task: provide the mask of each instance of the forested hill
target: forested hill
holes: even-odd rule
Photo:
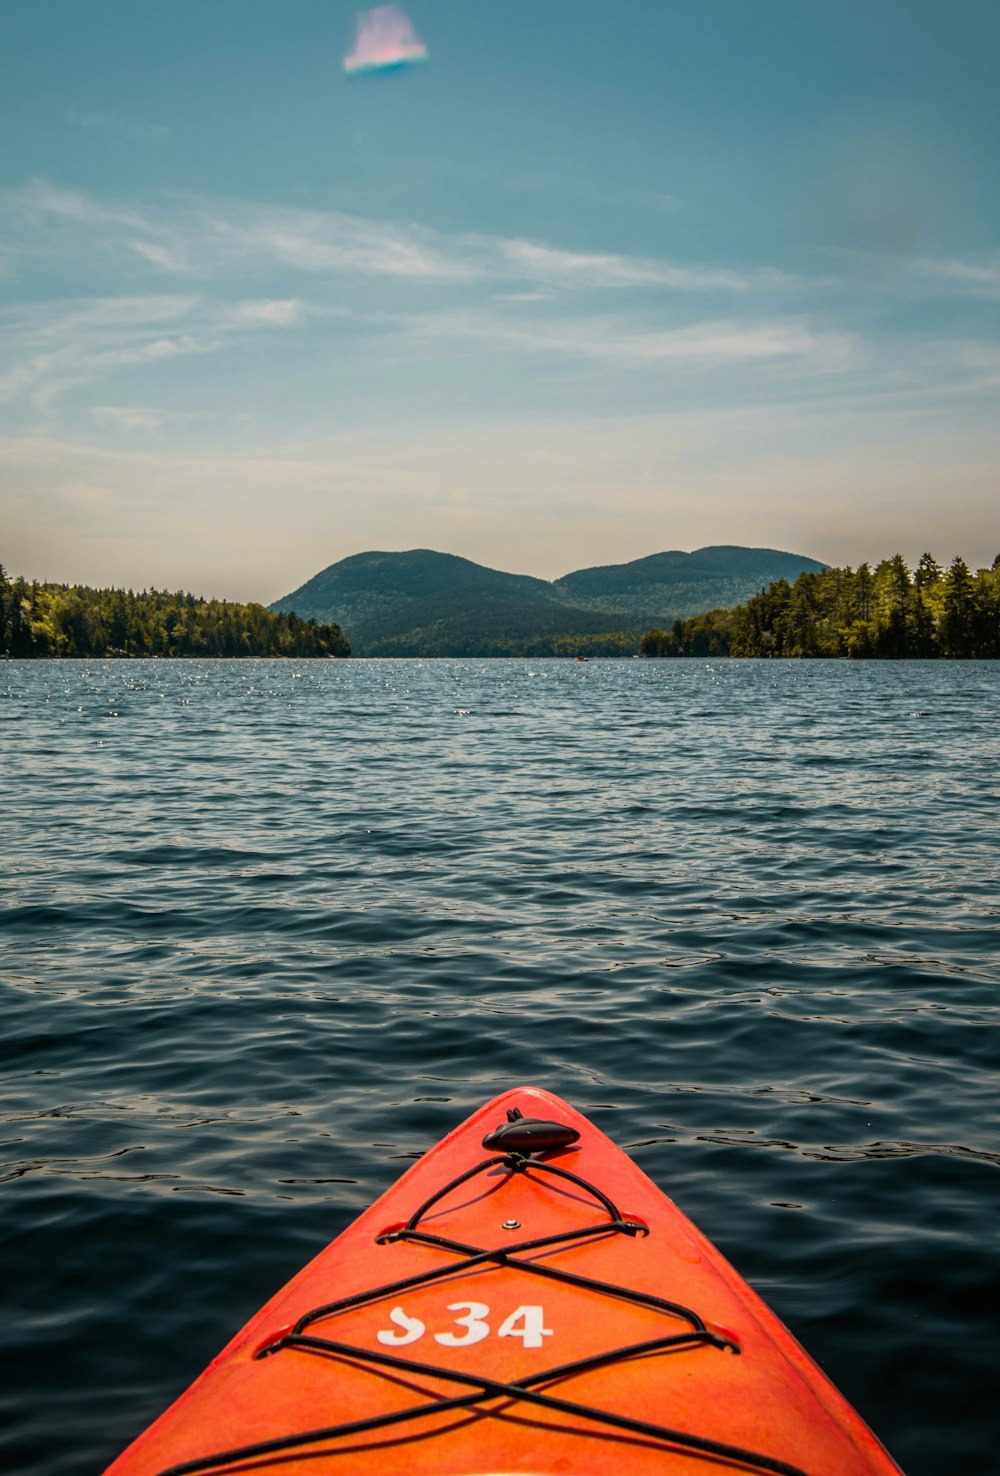
[[[275,602],[270,608],[320,620],[334,620],[345,629],[356,655],[452,656],[574,654],[632,654],[642,631],[654,621],[666,621],[746,598],[773,580],[825,567],[815,560],[774,550],[719,546],[688,553],[668,552],[624,564],[578,571],[554,582],[490,569],[469,560],[430,550],[366,553],[349,557],[324,569],[297,590]]]
[[[0,564],[0,653],[16,657],[214,657],[271,656],[304,657],[348,656],[351,648],[337,625],[322,625],[291,615],[271,613],[261,605],[202,599],[190,594],[70,586],[11,579]]]
[[[804,556],[769,549],[722,545],[702,548],[689,553],[671,550],[626,563],[579,570],[555,581],[555,587],[574,603],[597,609],[624,609],[653,612],[669,610],[680,617],[701,613],[710,608],[730,607],[747,600],[764,587],[782,578],[794,581],[801,572],[820,572],[826,565]]]
[[[640,650],[647,656],[824,657],[887,658],[1000,658],[1000,554],[990,568],[972,572],[964,560],[957,556],[945,571],[930,554],[924,554],[913,571],[899,554],[872,567],[867,564],[802,573],[793,584],[782,578],[739,607],[715,610],[689,620],[678,620],[667,630],[654,626],[643,637]]]

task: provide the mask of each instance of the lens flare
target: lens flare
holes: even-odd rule
[[[357,34],[353,51],[343,59],[344,70],[349,74],[372,71],[396,69],[427,58],[427,47],[420,39],[413,24],[402,8],[393,3],[357,13]]]

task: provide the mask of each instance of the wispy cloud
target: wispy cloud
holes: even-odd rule
[[[474,233],[442,233],[411,222],[385,221],[343,213],[192,196],[142,206],[106,201],[34,180],[30,185],[0,193],[0,210],[15,237],[28,237],[34,255],[66,251],[72,245],[65,228],[72,223],[89,234],[88,249],[110,255],[135,256],[169,274],[205,278],[270,266],[321,276],[357,275],[433,285],[484,282],[523,284],[560,291],[653,290],[692,294],[791,290],[808,285],[789,274],[772,269],[744,271],[621,254],[571,251],[542,242]]]
[[[848,287],[852,279],[855,285],[868,279],[886,299],[912,299],[919,302],[930,297],[994,298],[1000,295],[1000,257],[995,253],[940,258],[862,249],[837,247],[828,249],[825,254],[845,264],[851,270],[843,285]]]
[[[0,399],[12,400],[29,394],[36,409],[49,414],[60,396],[70,389],[104,379],[122,369],[142,367],[172,358],[218,352],[244,334],[295,328],[302,318],[302,305],[297,299],[251,299],[225,303],[211,302],[199,296],[177,294],[30,303],[0,311]],[[109,418],[98,415],[96,423],[111,424]]]
[[[87,245],[97,261],[134,256],[173,275],[210,278],[238,270],[277,266],[317,275],[347,273],[415,280],[451,282],[483,274],[447,238],[416,225],[379,221],[335,211],[320,211],[198,196],[175,196],[162,203],[138,206],[112,200],[107,201],[36,180],[25,186],[0,192],[0,216],[7,220],[9,234],[29,247],[35,257],[78,252],[80,244],[66,229],[72,225],[87,236]]]
[[[77,344],[69,344],[50,353],[37,355],[0,375],[0,400],[14,398],[30,392],[35,410],[42,415],[51,415],[57,401],[70,390],[98,381],[123,369],[135,368],[180,356],[209,352],[215,345],[189,335],[151,338],[143,342],[90,351]]]
[[[917,258],[912,265],[918,272],[976,296],[1000,297],[1000,258],[985,260],[972,260],[957,258],[936,259],[928,258]]]
[[[650,368],[659,364],[720,365],[787,359],[827,370],[842,369],[857,358],[857,345],[852,334],[814,329],[796,319],[749,320],[709,320],[678,328],[659,328],[636,318],[617,315],[560,317],[550,316],[515,317],[511,314],[483,311],[427,314],[405,319],[407,333],[415,339],[463,341],[513,352],[561,357],[570,361],[596,360],[626,368]]]
[[[156,360],[200,351],[208,346],[192,333],[183,331],[178,321],[190,315],[197,299],[155,296],[37,304],[29,303],[0,313],[3,347],[0,362],[0,398],[10,399],[31,393],[36,409],[48,412],[59,395],[71,387],[94,380],[120,368],[151,363]]]
[[[685,292],[723,291],[743,293],[755,285],[789,285],[793,280],[777,272],[750,274],[704,267],[684,267],[653,259],[602,253],[572,252],[525,240],[507,240],[480,237],[486,258],[493,256],[498,262],[498,273],[505,268],[513,274],[552,285],[588,288],[670,288]]]
[[[237,302],[227,312],[228,320],[236,325],[252,327],[285,327],[292,326],[300,322],[303,316],[303,304],[297,299],[259,299]]]
[[[974,330],[920,338],[909,321],[895,333],[871,311],[871,272],[853,304],[846,298],[847,268],[836,296],[775,269],[748,270],[609,252],[577,251],[528,238],[433,230],[416,224],[334,212],[189,195],[135,203],[36,183],[0,193],[0,211],[16,256],[15,291],[37,286],[42,298],[0,310],[0,390],[11,426],[106,439],[115,446],[177,438],[194,412],[212,414],[212,434],[235,446],[251,433],[276,441],[383,416],[395,423],[419,406],[433,419],[459,403],[533,413],[538,402],[575,414],[603,415],[608,407],[699,406],[706,397],[729,407],[855,402],[853,413],[923,416],[937,400],[978,413],[997,383],[998,363]],[[993,291],[995,264],[957,259],[911,266],[910,279],[979,294]],[[45,296],[54,277],[75,283],[77,295],[57,300]]]
[[[162,423],[162,416],[151,408],[139,406],[95,406],[90,413],[97,426],[104,428],[109,427],[130,430],[157,430]]]
[[[181,273],[185,268],[184,259],[167,245],[139,238],[132,238],[127,244],[134,252],[154,266],[170,273]]]
[[[150,294],[57,299],[53,301],[27,301],[17,306],[0,310],[4,342],[25,345],[55,341],[61,344],[80,335],[100,336],[107,333],[161,331],[162,325],[187,317],[198,306],[200,299],[192,295]]]

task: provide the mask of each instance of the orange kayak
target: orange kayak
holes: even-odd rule
[[[877,1439],[772,1312],[700,1232],[621,1150],[583,1116],[549,1092],[524,1087],[505,1093],[472,1115],[418,1162],[256,1315],[184,1394],[113,1463],[107,1476],[199,1476],[203,1473],[414,1473],[418,1476],[494,1476],[527,1473],[705,1476],[711,1471],[770,1472],[785,1476],[886,1476],[899,1470]]]

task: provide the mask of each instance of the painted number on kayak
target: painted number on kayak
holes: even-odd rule
[[[487,1304],[476,1302],[459,1302],[448,1306],[446,1311],[460,1315],[454,1317],[450,1328],[432,1333],[436,1342],[447,1347],[465,1347],[478,1343],[490,1335],[492,1329],[488,1320],[492,1311]],[[508,1315],[496,1329],[496,1337],[520,1337],[525,1348],[541,1348],[545,1336],[551,1336],[551,1330],[544,1326],[544,1309],[539,1305],[521,1305]],[[377,1338],[381,1344],[399,1347],[416,1342],[424,1336],[427,1328],[423,1320],[408,1315],[400,1305],[390,1310],[389,1321],[395,1326],[377,1331]]]

